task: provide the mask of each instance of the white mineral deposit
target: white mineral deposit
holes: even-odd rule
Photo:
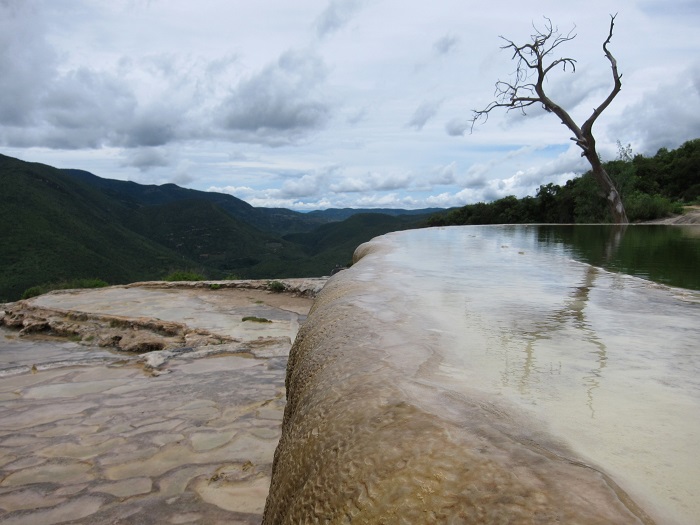
[[[73,340],[45,335],[53,330],[22,334],[16,329],[0,328],[0,524],[109,524],[260,523],[268,490],[274,449],[277,445],[285,400],[284,380],[288,349],[323,280],[289,280],[298,294],[266,292],[264,283],[250,283],[248,288],[228,288],[221,285],[171,288],[161,284],[56,293],[5,306],[16,321],[35,327],[46,322],[61,330],[74,330]],[[120,338],[133,331],[153,344],[165,341],[165,349],[141,355],[96,346],[92,337],[105,330]],[[160,321],[184,324],[183,335],[157,334]],[[249,316],[269,319],[268,323],[242,321]],[[188,333],[192,342],[201,346],[183,347]],[[166,354],[148,367],[148,357]],[[140,324],[128,325],[122,321],[140,319]]]
[[[286,411],[263,523],[273,524],[318,520],[401,523],[655,523],[694,524],[700,514],[700,455],[696,454],[700,427],[700,353],[700,294],[580,263],[561,245],[540,242],[532,226],[473,227],[416,230],[385,235],[357,248],[354,265],[329,281],[318,297],[290,352]]]

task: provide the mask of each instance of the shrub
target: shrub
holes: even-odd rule
[[[185,270],[178,270],[169,274],[163,278],[163,280],[172,282],[179,281],[202,281],[206,278],[202,275],[193,271]]]
[[[635,192],[627,197],[625,204],[625,208],[630,221],[647,221],[665,217],[675,212],[678,207],[667,198],[657,194],[651,195],[639,192]]]
[[[24,291],[21,297],[23,299],[27,299],[41,295],[49,291],[46,285],[41,286],[37,285],[39,286],[34,286],[29,288]]]
[[[97,278],[83,278],[81,279],[77,279],[33,286],[24,291],[22,295],[22,299],[26,299],[40,295],[55,290],[99,288],[109,286],[107,282]]]
[[[278,281],[270,281],[272,282],[268,282],[268,289],[273,292],[277,293],[284,292],[286,289],[286,285]]]

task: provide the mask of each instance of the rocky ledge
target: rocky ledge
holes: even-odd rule
[[[401,271],[382,261],[387,244],[376,240],[358,248],[352,268],[332,278],[318,297],[290,352],[286,381],[287,397],[282,433],[275,455],[272,480],[263,521],[267,525],[306,523],[412,523],[431,524],[454,523],[495,524],[569,523],[624,524],[652,523],[645,514],[605,473],[585,463],[546,436],[534,442],[522,429],[527,428],[525,417],[513,411],[504,412],[495,401],[477,390],[449,388],[449,374],[442,370],[436,334],[421,329],[421,320],[396,284]]]
[[[273,453],[278,441],[285,399],[284,381],[288,350],[313,301],[310,297],[326,280],[285,280],[282,294],[269,291],[268,282],[148,283],[91,290],[62,291],[2,306],[4,327],[0,325],[0,524],[51,524],[67,523],[88,525],[135,524],[259,524],[269,486]],[[144,353],[124,352],[155,347],[163,349]]]
[[[162,365],[168,356],[189,352],[201,347],[209,347],[207,354],[226,352],[249,352],[254,345],[258,350],[267,343],[278,344],[278,338],[268,336],[252,345],[243,338],[218,330],[216,334],[210,329],[189,325],[178,319],[165,320],[160,318],[162,311],[152,307],[153,316],[130,315],[128,304],[130,291],[144,290],[162,294],[176,291],[193,296],[206,292],[222,296],[228,291],[246,291],[275,297],[313,298],[325,284],[326,278],[304,279],[289,279],[277,281],[256,280],[188,282],[143,282],[103,289],[56,291],[39,297],[6,304],[0,310],[0,325],[19,331],[20,336],[41,334],[67,338],[83,344],[142,354],[151,352],[166,351],[143,359],[148,367],[154,369]],[[123,311],[105,312],[108,301],[112,306],[126,299]],[[247,316],[253,321],[268,320],[263,317]],[[259,304],[266,302],[257,298]]]

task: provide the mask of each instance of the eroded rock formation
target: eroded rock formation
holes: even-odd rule
[[[18,329],[21,335],[36,333],[43,333],[72,338],[102,347],[111,347],[121,351],[142,352],[178,348],[186,346],[194,347],[233,342],[232,338],[213,334],[201,329],[192,329],[183,323],[161,320],[148,317],[128,317],[50,308],[35,305],[28,301],[20,301],[5,306],[5,313],[0,323],[10,328]]]
[[[652,522],[607,475],[571,457],[555,443],[537,442],[518,430],[517,417],[505,413],[476,393],[471,398],[442,387],[434,373],[439,360],[431,347],[431,339],[416,332],[410,305],[404,304],[394,290],[382,285],[381,273],[368,258],[332,278],[319,295],[291,350],[286,379],[287,396],[282,435],[275,455],[272,482],[262,523],[269,525],[300,523],[511,523],[648,523]],[[357,250],[357,259],[381,247],[370,243]]]
[[[229,523],[257,525],[261,522],[284,405],[284,372],[291,340],[312,304],[307,295],[324,280],[285,280],[285,293],[270,293],[264,281],[247,287],[230,282],[172,286],[162,283],[52,293],[18,304],[0,304],[0,317],[15,328],[0,330],[0,523],[71,523],[77,525],[192,523]],[[110,344],[115,334],[126,340],[129,333],[158,342],[166,349],[140,354],[111,351],[114,347],[96,348],[98,339]],[[197,345],[194,338],[212,336],[225,343]],[[268,323],[243,322],[250,315],[268,317]],[[296,298],[288,292],[297,288]]]

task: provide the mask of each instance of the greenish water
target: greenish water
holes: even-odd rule
[[[558,226],[541,225],[532,227],[537,229],[537,239],[540,245],[555,249],[559,248],[564,250],[574,259],[612,271],[625,273],[671,286],[695,290],[700,290],[700,225],[631,225],[624,227],[609,225],[584,225]]]

